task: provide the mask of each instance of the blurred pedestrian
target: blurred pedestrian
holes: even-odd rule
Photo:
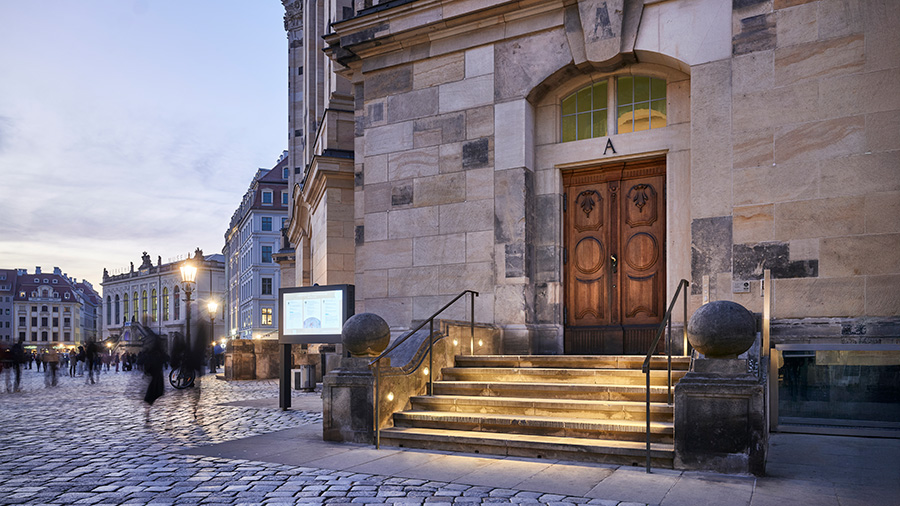
[[[74,377],[76,372],[77,356],[77,352],[73,349],[69,352],[68,356],[69,376]]]
[[[21,379],[22,367],[26,357],[24,347],[24,338],[20,338],[20,340],[13,345],[11,349],[13,370],[15,378],[13,391],[18,393],[21,389]]]
[[[143,348],[141,352],[143,359],[143,368],[144,374],[150,378],[144,397],[144,401],[146,404],[145,419],[149,424],[150,418],[150,408],[156,400],[164,394],[165,388],[164,384],[163,365],[168,359],[162,344],[162,340],[158,335],[148,328],[144,328]]]
[[[12,373],[14,366],[13,364],[12,353],[10,349],[6,347],[0,347],[0,373],[2,373],[5,379],[6,392],[12,392],[13,387],[12,382]]]
[[[59,362],[59,355],[56,349],[51,348],[45,355],[46,362],[45,363],[45,386],[57,386],[58,382],[57,374]]]
[[[99,376],[96,372],[98,359],[98,347],[95,341],[92,339],[86,343],[85,350],[85,356],[86,366],[88,373],[88,378],[86,379],[86,383],[95,384],[95,375],[97,376],[97,380],[99,380]]]
[[[113,360],[115,367],[115,372],[118,373],[119,371],[120,360],[120,356],[117,352],[114,356]]]

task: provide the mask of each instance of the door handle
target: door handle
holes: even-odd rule
[[[617,267],[618,261],[616,255],[615,256],[614,254],[610,256],[612,273],[617,273]]]

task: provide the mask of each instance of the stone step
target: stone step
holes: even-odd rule
[[[626,355],[622,356],[600,355],[590,355],[586,356],[570,355],[461,355],[456,357],[455,366],[460,367],[501,367],[524,368],[532,367],[541,368],[572,369],[641,369],[646,356]],[[690,364],[690,357],[672,356],[672,369],[686,371]],[[667,356],[653,356],[649,365],[651,369],[667,369]]]
[[[556,383],[508,382],[480,381],[440,381],[434,383],[434,394],[439,395],[455,395],[497,397],[521,397],[563,399],[629,401],[645,401],[645,384],[635,385]],[[663,386],[651,386],[651,402],[667,402],[667,387]]]
[[[479,381],[545,383],[612,384],[617,385],[646,385],[646,376],[638,369],[571,369],[555,368],[451,367],[442,369],[442,380],[449,381]],[[650,370],[650,385],[665,385],[667,380],[667,370]],[[672,380],[674,385],[687,371],[672,371]]]
[[[520,434],[575,438],[620,440],[625,441],[645,441],[646,422],[629,420],[595,420],[580,418],[557,416],[536,416],[448,412],[438,411],[406,411],[393,414],[394,427],[413,427],[463,431],[486,432],[509,434]],[[651,440],[655,442],[673,443],[674,426],[672,422],[651,421],[650,426]]]
[[[573,418],[596,420],[646,420],[646,406],[644,402],[570,399],[468,396],[454,396],[437,395],[433,396],[415,396],[410,399],[412,410],[419,411],[435,411],[480,414],[494,414],[536,416],[562,416]],[[663,403],[650,403],[651,420],[672,422],[674,407]]]
[[[643,466],[646,458],[646,447],[644,442],[528,435],[405,427],[394,427],[380,430],[381,445],[387,446],[497,455],[530,458],[538,458],[637,466]],[[660,443],[651,443],[651,466],[658,468],[673,468],[674,448],[672,444]]]

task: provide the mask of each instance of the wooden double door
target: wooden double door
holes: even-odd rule
[[[571,354],[646,354],[665,311],[665,157],[651,160],[620,163],[564,173],[565,200],[564,211],[564,283],[565,287],[564,334],[565,352]]]

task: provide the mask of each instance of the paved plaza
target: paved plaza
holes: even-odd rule
[[[45,387],[43,373],[24,370],[22,393],[0,393],[0,504],[153,504],[160,505],[183,504],[479,504],[483,503],[542,504],[660,505],[733,504],[756,506],[789,504],[842,505],[900,505],[900,444],[899,440],[773,435],[768,478],[659,470],[647,476],[641,468],[580,464],[532,459],[511,459],[394,449],[375,450],[370,446],[321,442],[321,394],[294,392],[291,411],[278,410],[276,380],[226,382],[207,374],[198,388],[180,391],[169,388],[150,410],[148,420],[142,399],[146,380],[139,372],[102,373],[97,384],[86,384],[84,377],[61,376],[58,387]]]

